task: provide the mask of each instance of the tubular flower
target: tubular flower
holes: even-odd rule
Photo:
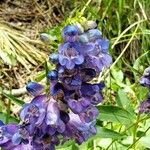
[[[146,88],[150,89],[150,67],[149,67],[147,68],[146,68],[143,74],[143,75],[140,80],[140,84],[143,86],[148,87]]]
[[[30,82],[26,87],[27,91],[34,97],[31,102],[24,105],[23,106],[20,112],[20,117],[21,121],[19,125],[5,125],[0,121],[0,146],[5,150],[54,150],[56,145],[63,143],[68,140],[73,140],[77,143],[80,144],[87,140],[92,136],[96,134],[96,130],[95,126],[97,117],[99,113],[98,109],[95,106],[103,100],[102,91],[104,84],[102,83],[96,83],[92,84],[92,80],[101,72],[103,68],[108,68],[112,60],[111,56],[108,54],[109,42],[108,40],[102,38],[102,33],[98,29],[92,29],[90,28],[84,32],[80,32],[78,27],[73,25],[67,25],[62,31],[62,37],[65,41],[58,48],[58,53],[51,54],[48,60],[56,66],[54,70],[49,71],[47,74],[47,80],[51,85],[47,85],[49,90],[46,94],[45,92],[44,86],[38,83],[34,82]],[[94,24],[94,28],[97,26]]]
[[[65,43],[61,45],[60,46],[58,50],[59,54],[59,62],[61,65],[66,67],[66,68],[71,70],[72,69],[76,66],[74,65],[79,65],[83,63],[84,61],[84,56],[79,52],[80,48],[81,50],[80,43],[76,42],[72,43],[69,42]]]
[[[78,36],[79,32],[77,27],[73,25],[69,25],[65,27],[64,28],[62,31],[62,36],[65,42],[75,42],[78,38]]]
[[[140,80],[140,84],[145,87],[148,88],[149,92],[148,94],[148,98],[140,103],[139,107],[138,108],[139,113],[150,113],[150,66],[147,68],[146,68],[143,74],[143,75]]]

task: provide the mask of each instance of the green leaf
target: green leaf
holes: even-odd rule
[[[3,92],[2,94],[10,100],[19,105],[21,106],[26,102],[24,102],[21,100],[10,94],[7,94]]]
[[[127,106],[129,103],[129,101],[127,97],[125,92],[123,91],[125,90],[119,89],[118,92],[118,94],[116,98],[116,103],[117,101],[118,106],[123,107]]]
[[[75,143],[72,145],[72,150],[79,150],[78,144],[77,146]]]
[[[115,80],[120,83],[121,82],[123,81],[124,76],[122,71],[120,70],[112,69],[111,72]]]
[[[34,78],[35,81],[38,82],[39,82],[46,77],[46,72],[44,71],[40,71]]]
[[[147,148],[150,148],[150,134],[149,136],[145,136],[141,138],[139,142],[140,142],[141,145]]]
[[[12,116],[9,116],[9,122],[7,123],[19,123],[19,120],[16,118]],[[2,112],[0,112],[0,121],[1,119],[4,123],[6,120],[7,114],[6,114]]]
[[[118,92],[118,94],[116,98],[116,103],[117,101],[118,106],[128,110],[130,113],[134,114],[134,109],[132,104],[130,100],[128,99],[127,94],[126,92],[125,94],[125,90],[121,89],[119,89]]]
[[[68,141],[66,142],[62,145],[56,146],[56,149],[60,150],[67,149],[67,148],[72,149],[72,145],[75,143],[72,141]]]
[[[119,139],[125,136],[123,135],[122,135],[119,133],[110,129],[109,129],[102,127],[97,127],[97,133],[95,137],[93,138],[97,137],[102,138],[106,138]]]
[[[126,125],[129,124],[131,124],[134,120],[134,116],[132,115],[126,110],[122,108],[115,106],[101,105],[102,106],[97,106],[100,112],[99,119],[103,121],[111,122],[115,122]]]

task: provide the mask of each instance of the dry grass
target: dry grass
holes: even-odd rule
[[[32,76],[34,71],[34,76],[38,70],[39,72],[42,68],[42,64],[47,57],[50,51],[43,43],[38,40],[39,32],[42,32],[44,28],[48,27],[48,28],[53,26],[58,23],[64,18],[64,14],[68,9],[69,11],[67,1],[59,0],[41,0],[43,1],[37,0],[2,0],[0,3],[0,84],[4,89],[19,88],[23,86],[30,80],[30,76]]]

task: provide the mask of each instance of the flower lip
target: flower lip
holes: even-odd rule
[[[38,95],[40,96],[36,96],[31,102],[32,103],[26,104],[24,105],[20,113],[20,117],[24,124],[24,125],[28,126],[27,128],[31,131],[29,132],[33,132],[34,129],[42,124],[45,117],[47,104],[47,99],[46,95]]]
[[[6,145],[6,148],[9,143],[11,148],[12,145],[13,146],[11,141],[12,137],[15,133],[16,131],[17,133],[18,127],[18,126],[14,124],[7,124],[9,125],[4,125],[0,127],[0,145],[1,147],[5,147]]]
[[[66,67],[66,68],[71,70],[72,69],[76,66],[74,65],[79,65],[83,63],[84,61],[84,56],[80,53],[82,50],[82,49],[81,45],[77,42],[72,43],[66,42],[68,43],[65,43],[61,45],[60,46],[58,50],[59,52],[59,62],[61,65]]]

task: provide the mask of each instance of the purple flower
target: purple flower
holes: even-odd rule
[[[78,28],[76,26],[72,25],[69,25],[65,27],[62,31],[62,36],[65,42],[75,42],[78,38]]]
[[[79,73],[81,77],[82,81],[83,82],[87,82],[91,81],[95,76],[96,78],[96,73],[95,69],[89,68],[84,68],[82,69],[81,69]]]
[[[79,144],[83,143],[85,141],[91,136],[95,134],[96,134],[96,132],[95,125],[96,121],[89,122],[89,123],[82,122],[78,115],[74,114],[75,113],[71,113],[69,114],[70,120],[67,124],[67,129],[66,127],[65,135],[64,135],[67,140],[67,138],[71,138],[73,139]]]
[[[28,129],[24,129],[26,128],[20,126],[18,129],[18,131],[13,135],[12,140],[13,144],[16,145],[25,144],[29,144],[29,136],[30,138],[29,133],[27,130]]]
[[[81,76],[78,74],[75,75],[71,77],[68,77],[62,78],[62,82],[64,83],[65,88],[67,88],[69,90],[75,90],[80,88],[82,83]]]
[[[36,97],[35,97],[30,104],[25,104],[22,109],[20,113],[20,117],[23,122],[23,123],[27,125],[27,129],[30,135],[32,135],[35,129],[36,128],[40,126],[43,122],[44,119],[46,115],[47,101],[47,96],[45,95],[40,95]]]
[[[12,138],[15,133],[17,132],[18,128],[18,126],[14,124],[5,125],[1,123],[0,130],[0,147],[1,147],[6,150],[13,150],[11,149],[15,148],[15,146],[12,142]]]
[[[49,56],[49,61],[55,64],[57,64],[59,60],[59,55],[56,53],[52,54]]]
[[[64,111],[60,111],[60,118],[65,124],[69,122],[68,121],[70,120],[69,114],[68,113]]]
[[[68,101],[68,105],[70,109],[71,109],[73,113],[78,114],[84,111],[91,103],[90,104],[90,99],[87,98],[87,97],[84,97],[80,98],[78,100],[70,99]]]
[[[147,67],[144,72],[143,75],[140,80],[140,84],[145,87],[147,87],[150,91],[150,67]],[[149,91],[147,100],[145,100],[141,102],[138,108],[139,113],[150,113],[150,93]]]
[[[0,127],[4,125],[3,121],[0,120]]]
[[[150,99],[146,100],[145,100],[141,102],[138,108],[139,113],[150,113]]]
[[[84,83],[83,85],[82,83],[81,92],[83,96],[91,96],[96,94],[97,93],[101,91],[99,90],[102,90],[104,86],[103,84],[96,84]]]
[[[26,87],[27,90],[31,95],[36,96],[41,94],[44,90],[44,86],[41,85],[41,84],[34,82],[29,82]]]
[[[81,113],[83,111],[83,107],[80,101],[70,99],[69,101],[68,99],[68,105],[72,111],[73,112],[76,114]]]
[[[61,45],[60,46],[58,52],[59,50],[59,63],[63,66],[64,66],[68,69],[72,69],[76,66],[74,65],[79,65],[83,63],[84,61],[84,57],[80,52],[81,48],[80,43],[76,42],[72,43],[66,42],[68,43],[65,43]]]
[[[47,111],[46,120],[46,124],[50,127],[49,129],[49,133],[52,134],[53,134],[57,131],[61,133],[63,133],[65,129],[65,125],[64,123],[60,118],[60,111],[58,105],[58,103],[52,98],[51,98],[48,104]]]
[[[58,78],[58,72],[55,70],[51,70],[53,71],[49,71],[47,75],[47,79],[50,81],[59,79]]]
[[[61,99],[64,95],[64,87],[62,83],[58,82],[51,82],[50,91],[51,95],[57,99],[60,98]]]
[[[91,44],[91,49],[90,49],[87,51],[85,51],[85,55],[87,56],[86,62],[86,66],[96,70],[99,74],[100,70],[101,72],[103,68],[108,68],[110,65],[112,61],[112,60],[111,56],[107,53],[109,44],[107,40],[103,40],[100,39],[96,40],[96,42],[92,43]]]
[[[79,36],[79,41],[82,43],[95,42],[95,40],[100,39],[102,38],[102,34],[100,30],[96,29],[90,29],[92,30],[88,30],[88,31],[84,33]]]
[[[22,144],[18,145],[11,149],[9,150],[33,150],[33,145],[32,147],[31,143],[27,144]]]
[[[79,116],[82,122],[88,123],[94,120],[95,120],[99,113],[98,109],[97,108],[93,106],[89,106],[84,112],[79,114]]]
[[[53,99],[51,98],[48,104],[47,110],[46,121],[47,125],[52,125],[57,126],[58,124],[58,122],[60,118],[59,117],[60,115],[58,106],[57,102]]]
[[[140,83],[141,85],[146,87],[150,89],[150,67],[146,68],[144,72],[142,78],[141,76]]]
[[[90,29],[92,30],[88,30],[87,33],[89,41],[90,42],[92,42],[98,39],[101,39],[102,38],[102,34],[100,30],[96,29]]]
[[[8,150],[54,150],[55,146],[68,140],[73,140],[77,143],[80,144],[87,140],[92,136],[96,134],[96,130],[95,126],[97,117],[99,112],[95,105],[99,104],[102,100],[102,90],[104,86],[102,83],[98,83],[94,84],[92,80],[105,68],[109,67],[112,59],[108,53],[109,41],[102,38],[102,33],[97,29],[91,29],[90,23],[86,29],[90,29],[84,33],[79,31],[79,26],[70,25],[65,27],[62,31],[62,35],[64,42],[58,47],[58,52],[49,56],[49,60],[56,66],[54,70],[49,71],[47,75],[47,80],[51,83],[48,85],[49,91],[44,91],[44,87],[38,83],[34,82],[29,83],[26,88],[29,93],[34,96],[31,102],[24,105],[23,106],[20,112],[20,117],[21,121],[19,125],[5,125],[0,120],[0,145],[3,149]],[[149,106],[149,101],[141,103],[140,110],[142,112],[148,112]],[[144,85],[149,85],[149,70],[144,73]],[[93,24],[92,28],[97,26]]]
[[[143,74],[145,77],[149,77],[150,79],[150,66],[146,68]]]
[[[141,76],[140,83],[141,85],[145,87],[150,88],[150,79],[148,79],[148,78],[143,76],[142,78]]]
[[[59,141],[57,137],[55,136],[50,136],[47,134],[41,137],[37,136],[36,135],[33,139],[33,140],[32,144],[35,150],[55,150],[55,145],[58,145],[59,143]]]

